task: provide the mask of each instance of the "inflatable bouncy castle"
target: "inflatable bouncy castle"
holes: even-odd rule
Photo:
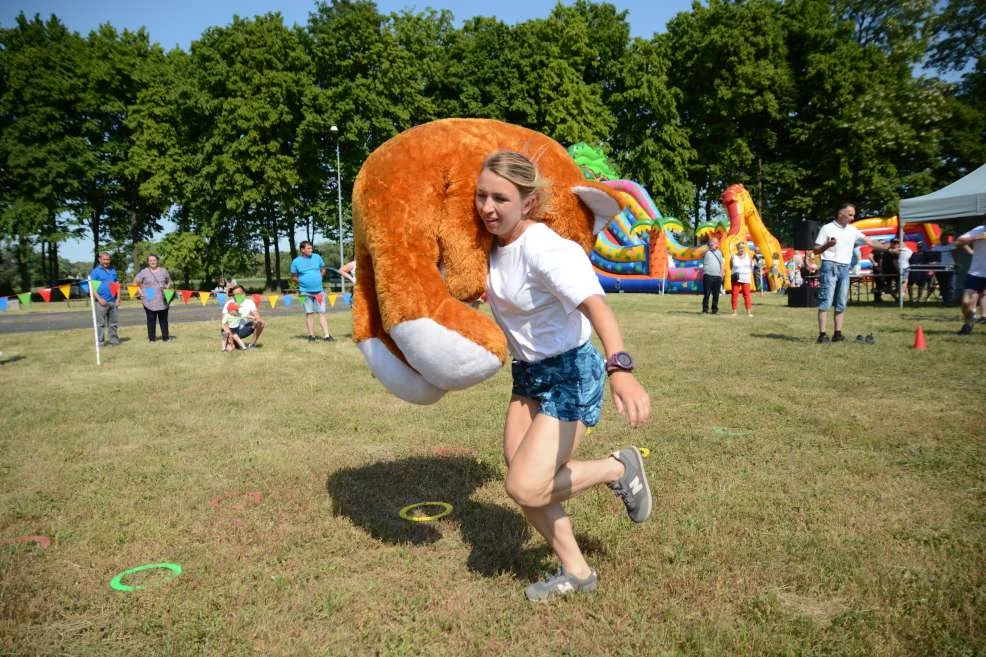
[[[617,175],[603,155],[584,144],[578,144],[569,149],[570,154],[579,166],[586,178],[599,181],[615,190],[627,207],[598,234],[590,258],[604,289],[609,292],[701,293],[703,272],[702,261],[707,249],[705,245],[687,246],[680,243],[677,236],[684,230],[684,225],[676,218],[663,216],[646,190],[634,181],[611,178]],[[714,236],[722,238],[723,253],[731,256],[738,241],[746,240],[765,256],[765,273],[770,271],[775,258],[778,262],[777,271],[784,272],[784,256],[778,242],[765,227],[747,191],[740,185],[732,185],[722,196],[729,222],[707,222],[696,229],[697,238],[704,239]],[[779,276],[769,281],[770,289],[778,289],[783,280]],[[725,274],[726,290],[730,290],[728,269]]]

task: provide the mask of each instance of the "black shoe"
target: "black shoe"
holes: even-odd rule
[[[972,323],[966,323],[963,324],[962,328],[957,332],[957,335],[968,335],[972,333],[973,327]]]
[[[861,334],[860,334],[856,336],[856,341],[862,343],[866,342],[865,341],[864,336]]]
[[[840,333],[835,333],[832,337],[831,342],[841,342],[845,341],[845,337]]]
[[[316,342],[316,339],[314,335],[309,335],[308,338],[308,342],[312,343]]]
[[[825,334],[820,334],[817,339],[816,342],[818,344],[829,344],[831,341],[829,337]]]
[[[986,324],[986,317],[982,317],[982,318],[977,319],[975,323],[978,324]]]
[[[330,335],[329,336],[325,336],[322,338],[324,342],[334,342],[335,340],[335,338]]]
[[[717,308],[711,311],[711,314],[715,315],[716,314],[719,312]]]
[[[708,314],[709,312],[707,309],[703,309],[702,312],[702,314]]]
[[[865,339],[865,343],[870,345],[875,344],[876,341],[874,336],[872,334],[868,334]]]

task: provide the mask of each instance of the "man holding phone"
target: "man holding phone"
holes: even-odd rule
[[[895,251],[885,244],[872,240],[850,224],[855,219],[856,207],[851,203],[845,203],[840,206],[835,220],[823,226],[816,239],[813,253],[821,255],[821,266],[819,275],[818,336],[817,343],[822,344],[845,341],[842,331],[845,311],[849,293],[849,273],[853,250],[858,239],[877,251]],[[826,330],[828,310],[834,305],[834,332],[831,340],[827,335]]]

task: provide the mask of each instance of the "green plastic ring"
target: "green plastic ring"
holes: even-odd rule
[[[123,584],[122,579],[127,576],[146,570],[155,569],[167,569],[174,573],[171,578],[179,576],[182,572],[182,568],[179,564],[171,563],[160,563],[156,564],[147,564],[135,567],[120,573],[113,578],[110,583],[110,587],[115,590],[126,592],[130,592],[144,589],[144,586],[132,586]]]
[[[406,520],[414,522],[430,522],[441,518],[449,514],[453,509],[452,505],[446,502],[434,501],[422,502],[410,504],[400,509],[399,516]],[[411,516],[409,511],[424,506],[436,506],[442,509],[436,514],[425,516]]]

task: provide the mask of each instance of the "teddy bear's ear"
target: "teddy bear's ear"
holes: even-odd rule
[[[586,205],[593,214],[595,218],[592,231],[593,235],[597,234],[623,209],[610,190],[593,186],[577,185],[570,189]]]

